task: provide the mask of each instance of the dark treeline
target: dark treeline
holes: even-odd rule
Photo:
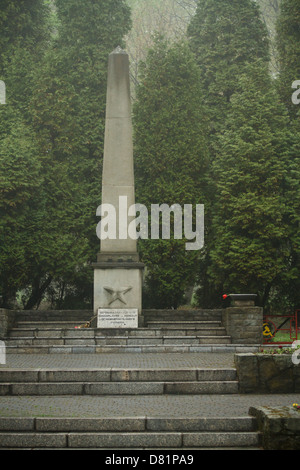
[[[157,35],[140,66],[134,96],[133,117],[137,202],[145,204],[205,204],[205,247],[199,251],[185,251],[185,240],[143,240],[139,242],[141,256],[147,267],[144,291],[144,307],[176,308],[190,301],[193,290],[193,305],[208,307],[219,306],[224,292],[258,293],[260,303],[267,310],[282,312],[300,308],[300,172],[299,85],[293,85],[300,77],[300,0],[282,0],[275,33],[270,35],[256,2],[249,0],[199,0],[185,33],[178,40]],[[3,307],[18,306],[25,309],[38,308],[44,301],[53,308],[90,308],[92,303],[93,273],[88,264],[95,260],[100,245],[96,235],[96,209],[101,202],[101,181],[108,54],[119,45],[126,48],[126,39],[131,29],[131,11],[125,0],[0,0],[0,79],[6,83],[6,105],[0,105],[0,291]],[[279,72],[274,73],[274,46]]]

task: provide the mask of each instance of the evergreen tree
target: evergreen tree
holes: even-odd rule
[[[29,281],[31,274],[27,256],[31,246],[30,236],[40,229],[31,213],[36,207],[39,198],[38,194],[41,185],[41,181],[39,153],[34,137],[20,115],[13,106],[3,105],[0,109],[0,240],[0,289],[4,306],[9,306],[11,300],[15,298],[16,293],[20,288],[25,288]]]
[[[36,283],[40,297],[43,293],[44,279],[52,278],[51,290],[52,302],[56,299],[60,307],[74,307],[72,296],[82,300],[77,306],[90,306],[92,299],[92,271],[88,265],[95,257],[100,245],[95,230],[97,224],[96,210],[101,201],[101,171],[105,117],[107,64],[109,53],[116,47],[123,44],[123,38],[130,26],[130,11],[124,0],[56,0],[57,14],[57,33],[53,46],[45,56],[41,70],[35,79],[35,91],[31,106],[34,127],[43,156],[43,167],[45,185],[43,189],[47,203],[47,215],[45,219],[49,241],[47,253],[47,263],[41,263],[41,258],[36,258]],[[33,294],[26,304],[28,309],[37,299]],[[67,294],[69,304],[63,301],[62,291]]]
[[[279,72],[278,87],[281,98],[288,110],[292,118],[296,118],[300,108],[292,102],[292,95],[295,90],[292,89],[292,84],[296,81],[300,81],[300,0],[282,0],[281,4],[280,13],[277,24],[277,46],[279,58]]]
[[[249,292],[258,293],[262,305],[266,305],[270,292],[286,268],[288,236],[285,218],[286,212],[283,190],[286,178],[286,166],[288,151],[288,119],[283,107],[279,103],[266,65],[260,61],[247,67],[239,79],[238,90],[231,98],[232,108],[227,120],[225,134],[219,138],[219,152],[214,163],[216,202],[214,209],[210,256],[212,263],[209,271],[213,282],[217,283],[225,292]]]
[[[288,309],[288,313],[293,313],[296,309],[300,309],[300,233],[299,229],[300,225],[300,191],[299,187],[300,175],[300,121],[299,117],[289,124],[289,133],[288,156],[286,162],[286,178],[284,187],[285,219],[287,227],[288,245],[288,256],[286,262],[286,267],[281,277],[278,290],[277,301],[279,305],[281,304]]]
[[[290,313],[300,308],[300,238],[299,234],[300,218],[300,192],[299,188],[300,172],[300,106],[297,102],[299,97],[295,88],[291,88],[294,82],[300,80],[300,4],[299,0],[282,0],[277,24],[277,45],[279,68],[279,74],[277,78],[277,89],[281,100],[289,115],[289,133],[288,154],[285,162],[286,174],[283,189],[283,198],[285,206],[285,222],[287,227],[288,249],[285,268],[280,277],[274,300],[278,306]],[[296,102],[291,98],[296,92]]]
[[[50,33],[50,29],[48,21],[49,10],[44,0],[3,0],[1,3],[0,26],[0,78],[5,81],[7,92],[7,102],[21,110],[23,115],[28,118],[27,111],[28,104],[32,95],[33,85],[33,73],[36,68],[39,68],[39,64],[44,51],[48,44]]]
[[[169,45],[163,38],[157,38],[154,47],[150,51],[141,71],[140,84],[137,89],[137,99],[134,108],[135,150],[135,162],[137,202],[147,205],[149,213],[151,204],[178,204],[183,208],[184,204],[196,204],[205,204],[203,189],[205,185],[205,174],[208,162],[208,154],[205,136],[206,123],[201,98],[201,83],[199,79],[199,70],[193,56],[185,43]],[[185,251],[185,240],[173,239],[169,240],[143,240],[140,244],[141,256],[147,267],[146,289],[144,293],[145,307],[176,308],[184,301],[184,293],[187,288],[194,285],[196,269],[199,258],[199,251]]]
[[[1,122],[0,161],[1,171],[8,176],[1,183],[1,190],[5,196],[0,207],[5,213],[1,226],[1,289],[6,303],[22,288],[22,300],[25,308],[37,307],[48,289],[54,306],[67,307],[63,299],[67,296],[72,308],[90,305],[92,295],[92,270],[86,266],[96,256],[99,241],[96,236],[96,208],[101,202],[101,163],[103,142],[108,54],[118,45],[122,45],[122,39],[130,27],[130,11],[124,0],[57,0],[50,13],[49,2],[38,0],[28,0],[3,1],[0,18],[1,25],[0,38],[1,49],[0,68],[0,79],[5,80],[7,91],[7,103],[0,114],[4,118],[4,108],[10,118],[6,126]],[[24,185],[29,188],[23,205],[18,202],[18,193],[23,194]],[[7,202],[7,188],[11,188],[10,198],[16,197],[16,202]],[[16,209],[12,216],[8,209],[9,204]],[[16,235],[15,228],[20,229],[20,236]],[[13,217],[20,222],[12,224]],[[79,298],[82,303],[73,304]],[[14,172],[9,161],[15,165]],[[13,232],[15,237],[14,245],[12,241]]]
[[[261,59],[267,63],[269,59],[269,43],[267,29],[261,20],[258,4],[251,0],[199,0],[195,16],[191,20],[187,32],[191,49],[195,54],[200,72],[200,80],[203,86],[203,96],[209,111],[209,139],[210,157],[212,162],[220,151],[219,135],[224,131],[227,119],[232,107],[231,98],[239,90],[238,80],[248,63]],[[212,262],[210,250],[214,245],[212,218],[215,211],[214,206],[217,202],[214,183],[217,177],[214,173],[212,164],[208,171],[208,180],[213,184],[208,184],[206,190],[207,200],[205,218],[206,238],[205,249],[199,265],[198,276],[199,288],[197,294],[198,302],[201,307],[210,307],[219,306],[218,300],[222,293],[222,287],[211,281],[208,275]]]
[[[1,215],[0,232],[0,289],[5,307],[9,306],[17,291],[27,286],[31,277],[30,263],[28,257],[31,246],[31,235],[40,233],[41,221],[36,218],[34,213],[39,205],[41,182],[42,182],[40,153],[29,118],[28,105],[32,95],[34,70],[39,67],[41,57],[46,47],[49,32],[47,18],[48,9],[42,0],[20,1],[8,1],[4,0],[1,4],[0,25],[0,77],[6,84],[6,104],[0,107],[0,166],[1,170],[0,195],[0,211]]]
[[[188,32],[191,47],[196,55],[201,74],[201,79],[206,92],[205,96],[211,112],[211,122],[212,132],[217,132],[221,130],[228,111],[232,94],[236,91],[238,78],[246,64],[260,58],[269,61],[269,45],[267,29],[261,20],[258,5],[252,0],[199,0],[196,12],[189,25]]]

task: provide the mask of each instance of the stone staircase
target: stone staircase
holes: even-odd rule
[[[232,395],[233,399],[238,393],[238,385],[235,368],[202,369],[194,368],[114,368],[71,369],[61,368],[32,368],[24,369],[8,368],[0,369],[0,399],[18,399],[16,407],[22,407],[22,398],[32,402],[34,413],[20,417],[0,417],[0,449],[121,449],[151,450],[160,449],[179,450],[230,449],[258,450],[261,445],[261,436],[258,431],[256,418],[248,416],[206,417],[203,409],[199,417],[196,413],[186,412],[184,401],[181,408],[176,409],[176,417],[170,416],[164,406],[163,397],[179,397],[185,400],[189,396],[202,396],[213,395]],[[94,418],[82,410],[81,416],[74,400],[78,396],[88,401],[98,397],[116,403],[120,398],[124,407],[121,413],[117,409],[111,416],[108,408],[103,417],[94,403]],[[127,401],[135,402],[140,397],[144,402],[143,414],[131,413],[134,406]],[[64,408],[60,415],[51,409],[55,401]],[[43,398],[47,400],[46,414],[39,401]],[[157,407],[162,410],[157,416]],[[154,408],[153,415],[148,411]]]
[[[171,311],[144,311],[144,327],[136,329],[116,329],[76,328],[92,318],[93,312],[59,312],[48,312],[44,313],[44,318],[42,312],[19,312],[16,317],[14,327],[10,329],[8,336],[5,340],[7,353],[23,353],[41,354],[56,353],[60,354],[71,353],[85,354],[90,353],[122,353],[203,352],[233,352],[237,350],[241,352],[247,352],[253,350],[253,346],[241,345],[233,345],[222,324],[222,310]]]
[[[88,449],[138,449],[171,449],[176,450],[218,448],[233,448],[258,449],[260,444],[260,436],[257,430],[256,420],[252,417],[238,418],[208,418],[190,419],[182,418],[135,417],[131,418],[12,418],[0,418],[0,448],[31,448]]]
[[[101,357],[116,353],[164,353],[163,356],[173,353],[234,352],[237,348],[248,351],[247,345],[233,345],[222,324],[222,311],[144,311],[144,326],[138,329],[114,330],[100,330],[96,328],[78,329],[74,328],[91,319],[93,312],[20,312],[16,314],[14,324],[5,340],[7,356],[7,365],[0,368],[0,449],[123,449],[150,450],[221,449],[260,449],[261,439],[255,418],[249,416],[207,417],[203,411],[198,415],[185,412],[185,401],[188,397],[223,396],[238,397],[238,382],[235,367],[184,367],[177,365],[162,367],[155,359],[151,359],[151,367],[143,365],[142,356],[139,366],[114,367],[101,365]],[[109,400],[111,409],[98,411],[97,404],[92,418],[86,411],[64,409],[64,414],[53,413],[47,403],[67,400],[70,405],[78,398],[85,401]],[[23,354],[26,359],[42,353],[46,363],[50,357],[51,367],[40,366],[10,367],[9,354]],[[80,366],[80,360],[75,368],[59,365],[53,366],[59,354],[79,354],[81,358],[93,352],[94,363],[88,367]],[[183,400],[182,407],[178,406],[168,415],[164,400],[178,399]],[[1,402],[21,410],[19,415],[1,413]],[[129,405],[138,400],[144,400],[143,412],[137,415]],[[114,404],[118,400],[125,400],[121,413],[115,415]],[[41,400],[47,400],[46,413],[39,408]],[[22,409],[33,402],[37,404],[27,412]],[[151,412],[154,401],[161,412]],[[68,360],[74,356],[63,356]]]
[[[126,369],[108,368],[99,368],[88,370],[72,369],[14,369],[6,368],[0,371],[0,396],[18,396],[22,395],[31,396],[45,395],[50,396],[57,395],[61,396],[66,395],[76,396],[81,395],[135,395],[175,395],[220,394],[229,394],[238,393],[238,384],[235,369],[184,369],[172,368],[162,369],[130,368]]]

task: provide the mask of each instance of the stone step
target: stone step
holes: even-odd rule
[[[38,448],[47,449],[51,448],[62,449],[68,448],[73,449],[112,449],[116,450],[121,449],[173,449],[230,448],[247,448],[247,450],[252,447],[259,448],[261,442],[261,438],[258,432],[227,432],[189,432],[185,433],[177,432],[168,432],[160,433],[156,432],[106,433],[74,433],[70,432],[60,433],[21,433],[0,433],[0,449],[17,449]]]
[[[23,417],[19,418],[7,417],[0,417],[0,432],[22,432],[26,431],[49,432],[131,432],[137,431],[162,432],[168,431],[177,432],[253,432],[257,431],[257,422],[256,418],[250,416],[244,417],[210,417],[191,418],[143,417],[133,417],[106,417],[102,418],[56,417]]]
[[[21,321],[16,322],[14,328],[20,329],[24,328],[28,329],[57,328],[69,328],[74,329],[76,326],[81,325],[85,323],[85,320],[79,319],[78,320],[68,321],[37,321],[33,320]],[[87,321],[91,319],[86,320]]]
[[[49,418],[0,418],[0,448],[77,448],[86,449],[90,448],[137,449],[151,449],[217,448],[240,447],[244,448],[259,447],[261,443],[261,437],[257,430],[257,422],[253,417],[229,418],[172,418],[142,417],[98,418]]]
[[[68,321],[85,322],[89,320],[94,316],[94,312],[91,310],[77,310],[73,311],[67,310],[16,310],[14,312],[15,322],[32,321],[48,321],[55,322]],[[153,320],[167,320],[174,321],[179,320],[183,321],[204,320],[212,320],[221,321],[223,310],[221,309],[200,309],[196,310],[143,310],[142,314],[146,322]]]
[[[56,369],[40,368],[21,369],[4,367],[6,368],[0,368],[0,383],[7,382],[11,383],[26,382],[45,383],[54,382],[139,382],[145,382],[149,381],[154,382],[172,382],[176,381],[180,382],[191,381],[235,381],[237,378],[236,368],[205,369],[183,368],[132,368],[128,369],[120,368],[104,368],[80,369],[76,368],[72,369],[64,369],[60,368]]]
[[[175,344],[153,345],[94,345],[55,345],[51,344],[47,345],[19,345],[11,346],[7,341],[5,350],[7,354],[95,354],[102,353],[104,354],[125,353],[207,353],[211,352],[218,353],[250,353],[259,351],[261,345],[245,344],[222,344],[219,339],[215,343],[208,341],[201,344]]]
[[[201,326],[209,327],[214,328],[221,327],[221,322],[219,321],[188,321],[184,320],[180,321],[170,321],[159,320],[155,321],[148,321],[147,326],[149,328],[165,328],[169,329],[192,328],[201,328]]]
[[[14,312],[15,320],[16,322],[29,320],[32,321],[63,321],[88,321],[94,314],[92,310],[16,310]]]
[[[167,328],[150,328],[128,329],[111,329],[77,328],[65,328],[44,326],[39,328],[34,326],[26,327],[12,328],[9,333],[9,338],[26,337],[54,337],[58,338],[67,337],[89,337],[110,336],[147,337],[180,336],[226,336],[226,331],[224,327],[216,326],[210,326],[204,323],[201,327]]]
[[[126,395],[196,394],[219,393],[225,394],[238,392],[238,384],[235,369],[131,369],[127,370],[121,369],[93,369],[89,370],[69,369],[5,369],[0,370],[0,395],[26,395],[30,396],[37,395]]]
[[[220,382],[151,382],[88,382],[26,383],[0,383],[0,396],[37,396],[41,395],[46,396],[57,396],[70,395],[74,396],[83,395],[97,396],[102,395],[123,395],[121,396],[130,395],[169,395],[174,394],[178,395],[225,394],[231,394],[238,393],[238,381]]]
[[[115,336],[111,337],[101,336],[93,338],[94,337],[82,337],[73,335],[73,337],[41,337],[43,336],[21,337],[11,338],[6,341],[6,346],[18,346],[22,347],[33,346],[74,346],[78,345],[87,346],[109,346],[113,345],[118,346],[144,346],[185,345],[218,344],[230,344],[232,339],[228,336],[172,336],[150,337],[141,337]]]
[[[143,315],[146,326],[149,321],[177,321],[199,321],[210,320],[221,321],[222,317],[223,309],[207,310],[203,310],[144,310]]]

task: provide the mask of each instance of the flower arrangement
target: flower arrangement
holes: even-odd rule
[[[295,347],[283,347],[282,345],[278,345],[278,347],[276,348],[265,349],[261,349],[261,351],[257,354],[269,354],[273,355],[278,354],[293,354],[296,350],[300,349],[300,345],[298,345]]]
[[[293,406],[294,409],[300,412],[300,405],[296,403],[294,403]]]

